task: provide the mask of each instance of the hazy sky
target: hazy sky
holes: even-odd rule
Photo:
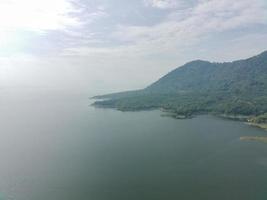
[[[267,49],[267,0],[0,0],[0,88],[11,87],[40,87],[81,89],[105,92],[120,90],[141,88],[157,79],[162,75],[188,61],[196,59],[203,59],[213,61],[228,61],[251,56]]]

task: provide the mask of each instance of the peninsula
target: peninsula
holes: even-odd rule
[[[154,109],[161,109],[170,113],[170,115],[176,118],[187,118],[202,113],[209,113],[224,116],[228,116],[246,121],[251,124],[263,128],[267,128],[267,50],[265,52],[247,59],[230,62],[219,63],[197,60],[187,63],[182,66],[175,69],[147,87],[143,89],[139,90],[122,92],[98,96],[93,97],[98,100],[92,105],[108,108],[114,108],[123,111],[130,111]]]

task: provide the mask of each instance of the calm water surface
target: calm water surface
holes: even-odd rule
[[[239,122],[230,121],[208,116],[201,116],[188,120],[176,120],[160,116],[160,111],[136,112],[122,112],[105,109],[97,109],[89,106],[88,94],[76,92],[38,90],[12,91],[0,90],[0,200],[27,200],[165,200],[169,199],[194,200],[267,200],[267,145],[258,142],[240,141],[238,137],[248,135],[266,135],[267,133],[259,129],[251,127]]]

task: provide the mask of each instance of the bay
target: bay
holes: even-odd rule
[[[90,106],[91,100],[88,99],[90,92],[35,89],[19,90],[1,90],[0,103],[0,199],[29,200],[132,200],[163,200],[167,199],[204,200],[227,200],[231,199],[254,200],[267,199],[267,144],[251,141],[240,141],[240,136],[266,136],[267,132],[240,122],[232,121],[206,115],[198,116],[192,119],[178,120],[166,117],[161,117],[161,111],[122,112],[110,109],[101,109]]]

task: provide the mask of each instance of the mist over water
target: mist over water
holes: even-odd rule
[[[1,161],[0,170],[0,199],[29,200],[120,200],[190,199],[217,200],[233,199],[252,200],[261,200],[267,198],[267,145],[263,143],[240,141],[238,137],[247,135],[254,136],[266,135],[265,131],[251,127],[239,122],[224,120],[210,116],[201,116],[187,120],[177,120],[161,116],[161,111],[124,112],[108,109],[98,109],[90,106],[91,100],[87,99],[98,92],[34,89],[1,90],[0,101],[0,157]]]

